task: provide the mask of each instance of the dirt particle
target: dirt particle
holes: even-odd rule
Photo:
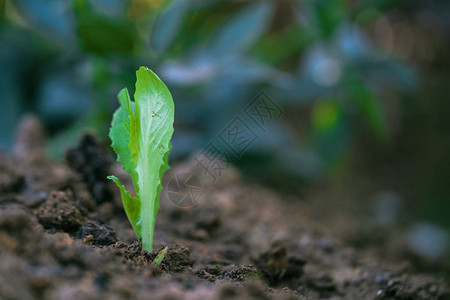
[[[80,174],[87,185],[91,194],[98,203],[112,200],[113,195],[109,188],[108,189],[109,182],[107,178],[111,164],[111,157],[104,152],[100,143],[92,133],[87,133],[82,136],[78,145],[76,148],[70,149],[66,152],[65,157],[68,166],[72,169]]]
[[[81,226],[77,232],[76,236],[84,240],[85,243],[96,245],[110,245],[116,243],[117,239],[114,230],[108,226],[97,222],[92,221],[88,221]]]
[[[23,174],[17,166],[18,164],[12,157],[2,154],[0,156],[0,194],[11,192],[17,192],[23,187],[25,180]]]
[[[377,275],[375,278],[375,283],[379,284],[383,284],[387,283],[391,275],[390,273],[383,273],[385,274]]]
[[[0,208],[0,231],[3,230],[10,233],[20,233],[27,230],[31,230],[33,225],[35,224],[33,220],[31,215],[24,210],[16,206],[13,205],[9,206]]]
[[[16,252],[18,249],[18,243],[16,239],[4,232],[0,232],[0,243],[11,252]]]
[[[303,267],[306,262],[302,259],[289,253],[289,249],[285,241],[275,241],[269,250],[260,255],[255,261],[258,268],[263,276],[271,286],[277,286],[282,284],[287,285],[290,287],[295,287],[299,278],[303,275]]]
[[[50,193],[49,197],[45,203],[41,205],[37,212],[37,216],[44,228],[51,229],[61,229],[68,232],[73,232],[78,229],[84,220],[84,216],[74,199],[72,191],[54,191]]]
[[[24,192],[23,198],[23,202],[26,207],[31,208],[36,208],[38,207],[47,200],[48,196],[49,196],[47,192],[38,190],[28,190]]]
[[[114,245],[114,247],[119,249],[126,248],[127,246],[127,244],[120,241],[117,241]]]
[[[194,240],[200,241],[204,241],[208,239],[209,237],[209,235],[207,231],[203,229],[196,229],[191,231],[190,230],[187,234],[187,238],[188,237]]]
[[[94,239],[93,235],[88,235],[84,237],[83,242],[86,244],[93,244]]]
[[[286,271],[284,275],[284,277],[289,278],[299,278],[303,273],[303,267],[306,263],[306,261],[301,258],[294,256],[290,256],[292,257],[288,257],[288,263]]]
[[[208,232],[208,233],[212,233],[215,230],[220,227],[221,223],[220,217],[219,217],[218,213],[210,211],[208,212],[204,212],[200,214],[199,215],[197,219],[196,217],[196,228],[198,229],[202,229]]]
[[[163,272],[159,267],[154,264],[149,264],[145,269],[144,271],[143,269],[142,276],[145,278],[156,277],[162,274]]]
[[[161,264],[162,269],[168,271],[175,272],[182,272],[187,268],[193,266],[194,262],[190,255],[190,251],[188,247],[184,246],[175,245],[169,247],[168,251],[165,258]]]
[[[251,300],[255,300],[278,299],[289,299],[284,296],[286,295],[279,294],[275,294],[270,297],[267,291],[267,288],[258,281],[250,281],[243,285],[238,286],[230,283],[222,285],[217,294],[216,299],[227,299]],[[299,299],[297,297],[290,299]]]
[[[231,279],[233,280],[242,282],[248,280],[259,280],[260,276],[258,271],[255,266],[251,265],[245,265],[241,266],[233,266],[227,271],[219,276],[219,279]]]
[[[23,116],[21,120],[18,128],[16,134],[14,149],[14,153],[19,159],[27,164],[33,161],[33,160],[46,159],[43,153],[44,146],[45,142],[44,131],[42,125],[40,121],[36,116],[31,114],[26,114],[28,115]]]
[[[270,250],[260,255],[256,262],[262,273],[272,284],[278,281],[282,276],[287,268],[287,247],[284,243],[280,242],[274,242],[271,247]]]
[[[308,285],[314,289],[320,292],[332,292],[336,290],[336,286],[334,282],[333,278],[326,274],[323,275],[317,278],[310,278],[308,281]]]
[[[208,266],[206,267],[196,271],[194,274],[197,276],[210,282],[213,282],[217,280],[218,276],[222,275],[224,272],[223,268],[219,266]]]

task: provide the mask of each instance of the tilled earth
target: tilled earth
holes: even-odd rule
[[[122,209],[120,196],[115,186],[104,178],[112,173],[126,180],[126,176],[103,150],[92,135],[85,135],[77,148],[67,151],[64,164],[53,164],[43,156],[41,133],[34,131],[35,124],[30,120],[23,124],[14,153],[0,155],[0,299],[280,299],[450,299],[450,293],[445,283],[429,275],[413,274],[407,262],[387,263],[380,257],[365,255],[324,233],[301,216],[305,214],[300,208],[265,187],[245,182],[236,171],[230,169],[215,184],[202,180],[202,186],[187,197],[197,203],[176,202],[166,189],[161,195],[161,209],[157,218],[154,253],[148,253],[142,250]],[[192,172],[192,164],[187,163],[171,170],[165,178],[165,182],[178,172],[184,174]],[[152,263],[157,254],[166,247],[168,251],[159,267]],[[182,195],[193,191],[177,191]]]

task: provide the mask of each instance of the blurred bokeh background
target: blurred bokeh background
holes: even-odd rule
[[[315,208],[316,219],[333,228],[340,228],[349,243],[363,248],[383,242],[389,228],[402,228],[402,237],[412,252],[429,262],[449,260],[450,200],[450,123],[449,80],[450,2],[446,0],[421,1],[363,0],[284,0],[274,1],[172,0],[0,0],[0,125],[0,146],[11,149],[15,129],[22,115],[29,112],[39,115],[47,131],[47,151],[52,158],[60,161],[66,148],[75,144],[82,131],[90,128],[108,145],[107,135],[112,113],[118,105],[116,95],[123,86],[133,93],[136,69],[142,65],[152,68],[170,88],[176,103],[176,120],[171,163],[186,159],[215,139],[227,124],[242,113],[245,107],[262,91],[283,109],[284,115],[266,124],[263,131],[256,123],[247,122],[259,137],[235,163],[247,180],[269,184],[293,201],[302,201]],[[367,240],[361,240],[357,230],[368,230]],[[445,264],[432,267],[441,270]]]

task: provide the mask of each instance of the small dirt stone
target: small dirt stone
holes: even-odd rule
[[[169,248],[165,258],[160,266],[165,270],[173,272],[180,272],[184,271],[187,267],[191,267],[194,262],[190,255],[190,251],[188,247],[184,246],[175,245],[170,247]]]
[[[3,230],[10,233],[19,233],[25,230],[30,230],[35,223],[31,214],[20,208],[16,206],[9,206],[5,207],[0,207],[0,231]]]
[[[38,207],[47,200],[48,196],[49,196],[47,192],[43,191],[35,190],[27,190],[24,194],[23,201],[25,206],[29,208],[36,208]]]
[[[94,198],[99,203],[112,200],[113,194],[108,188],[109,182],[107,178],[111,164],[111,157],[105,153],[100,143],[92,133],[86,133],[81,137],[79,144],[76,148],[70,149],[65,154],[66,161],[69,167],[80,174],[87,185],[90,192]]]
[[[279,281],[281,275],[286,271],[288,259],[287,258],[287,247],[284,243],[280,242],[274,242],[271,247],[270,250],[260,255],[256,262],[258,267],[261,269],[261,273],[272,283]]]
[[[50,193],[49,197],[45,203],[41,205],[37,212],[37,216],[44,228],[51,229],[61,229],[70,232],[76,231],[80,226],[84,219],[84,214],[80,211],[71,191],[55,191]]]
[[[20,190],[23,186],[25,181],[23,173],[21,172],[13,158],[4,154],[0,154],[0,194],[11,192],[16,192]]]
[[[88,221],[81,226],[77,232],[76,236],[84,240],[85,243],[96,245],[108,245],[115,244],[117,241],[116,235],[113,229],[106,225],[96,222],[92,221]]]
[[[248,280],[259,280],[260,276],[258,271],[255,266],[251,265],[244,265],[242,266],[232,266],[230,270],[227,271],[218,278],[223,279],[231,279],[233,280],[242,282]]]

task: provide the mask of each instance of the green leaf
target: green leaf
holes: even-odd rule
[[[237,53],[247,50],[250,47],[262,36],[267,29],[272,13],[273,5],[269,2],[261,1],[250,5],[241,10],[227,21],[218,31],[212,45],[211,51],[218,55],[222,54]]]
[[[152,263],[156,265],[161,265],[161,264],[165,257],[168,251],[168,247],[165,247],[165,248],[161,250],[153,261]]]
[[[114,114],[110,131],[109,136],[112,141],[112,147],[117,155],[117,160],[123,164],[123,169],[131,175],[133,183],[137,181],[138,176],[136,170],[136,165],[133,159],[130,145],[131,141],[131,131],[135,136],[136,132],[135,125],[131,126],[132,122],[135,123],[134,102],[132,105],[127,89],[122,89],[118,95],[119,101],[121,105]],[[136,193],[139,193],[139,186],[135,185]]]
[[[92,1],[82,0],[75,0],[73,4],[73,9],[75,17],[76,30],[79,42],[85,51],[96,54],[104,55],[107,54],[131,54],[135,49],[139,41],[139,37],[136,26],[126,16],[125,10],[123,15],[112,18],[106,15],[98,13],[91,5]]]
[[[140,210],[141,203],[139,197],[132,197],[128,191],[126,190],[124,186],[117,177],[111,175],[106,178],[113,180],[120,189],[122,199],[125,212],[134,230],[139,238],[141,238]]]
[[[338,124],[340,116],[340,107],[336,101],[327,100],[323,100],[315,103],[312,110],[311,121],[312,121],[313,129],[317,131],[324,132],[333,130]]]
[[[320,31],[323,38],[330,38],[332,35],[339,27],[347,17],[348,9],[346,6],[346,0],[330,0],[318,1],[312,0],[308,1],[308,2],[313,10],[315,19],[315,25]]]
[[[389,138],[389,131],[386,113],[385,112],[380,99],[361,81],[354,81],[350,88],[351,95],[358,105],[362,116],[372,134],[381,142],[387,142]]]
[[[181,31],[181,27],[186,16],[192,3],[189,1],[172,1],[167,6],[158,16],[153,25],[152,32],[150,36],[150,43],[153,49],[160,53],[166,51],[174,41],[176,37]]]
[[[313,132],[312,139],[315,153],[320,157],[325,166],[328,171],[332,171],[339,167],[346,155],[348,155],[353,138],[353,132],[351,126],[349,126],[349,117],[344,110],[342,102],[339,98],[325,98],[315,102],[312,109],[311,120]]]
[[[171,149],[170,140],[173,133],[174,105],[170,92],[161,80],[149,69],[142,67],[137,71],[136,91],[134,96],[135,100],[134,106],[125,88],[118,95],[121,106],[114,114],[110,135],[113,149],[118,154],[118,159],[123,165],[123,169],[130,174],[136,191],[136,197],[131,197],[116,177],[110,177],[120,188],[125,211],[138,237],[142,239],[143,250],[152,251],[153,245],[153,237],[156,215],[159,209],[159,199],[162,188],[161,181],[162,176],[168,168],[168,156]]]

